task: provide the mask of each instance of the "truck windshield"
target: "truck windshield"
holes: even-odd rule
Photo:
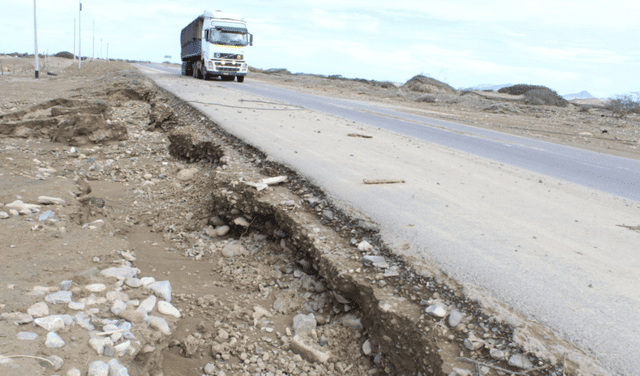
[[[238,32],[224,31],[216,29],[210,29],[209,38],[209,42],[219,44],[237,46],[246,46],[249,44],[248,35]]]

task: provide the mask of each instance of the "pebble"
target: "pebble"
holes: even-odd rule
[[[120,314],[123,311],[127,308],[127,304],[123,301],[119,299],[118,299],[114,301],[111,307],[111,312],[112,312],[116,315]]]
[[[131,343],[130,341],[126,341],[114,346],[114,350],[118,353],[119,356],[124,356],[128,351],[131,347]]]
[[[171,331],[168,324],[165,319],[157,316],[149,316],[148,319],[149,326],[158,330],[162,333],[166,335],[170,335]]]
[[[165,300],[165,301],[170,302],[171,300],[172,289],[169,281],[157,281],[150,284],[146,286],[156,294],[159,297]]]
[[[101,283],[94,283],[96,284],[92,284],[85,286],[85,289],[91,292],[100,292],[105,290],[106,289],[106,285]]]
[[[90,364],[88,372],[88,376],[109,376],[109,365],[106,363],[102,361],[95,361]]]
[[[244,246],[238,242],[232,242],[224,246],[221,252],[223,256],[229,258],[245,254],[247,252]]]
[[[4,211],[0,211],[0,219],[4,219],[9,218],[9,214]]]
[[[121,291],[108,291],[106,295],[107,302],[108,301],[113,301],[120,300],[125,301],[125,302],[129,300],[129,298],[127,294]]]
[[[369,356],[372,352],[371,344],[369,340],[368,339],[363,343],[362,348],[362,350],[364,355]]]
[[[27,311],[27,313],[34,317],[41,317],[46,316],[49,314],[49,310],[48,305],[44,302],[38,302],[40,303],[36,303],[30,307]]]
[[[250,223],[243,217],[239,217],[233,220],[234,224],[244,227],[249,227],[250,225]]]
[[[132,278],[136,277],[140,270],[136,268],[134,268],[127,266],[121,267],[114,267],[102,270],[100,273],[104,276],[108,277],[112,277],[120,279]]]
[[[229,232],[230,228],[230,227],[226,225],[224,225],[216,227],[215,232],[217,236],[221,237],[225,235]]]
[[[447,311],[445,307],[441,304],[434,304],[429,306],[428,306],[425,311],[428,314],[432,316],[442,318],[446,316],[447,315]]]
[[[37,199],[39,204],[52,205],[58,205],[65,206],[66,204],[64,199],[60,198],[45,196],[41,196]]]
[[[112,359],[108,361],[109,371],[109,376],[129,376],[129,374],[127,368],[119,363],[117,359]]]
[[[58,315],[51,315],[53,316],[48,316],[40,318],[35,319],[34,322],[39,326],[50,332],[55,332],[63,328],[64,328],[65,324],[63,318]]]
[[[61,282],[60,281],[59,286],[62,291],[66,291],[69,290],[73,283],[73,281],[71,280],[65,280]]]
[[[297,314],[293,319],[293,330],[296,335],[302,335],[306,333],[316,329],[317,325],[317,322],[313,314],[304,315],[306,314]]]
[[[59,356],[55,355],[52,355],[46,358],[51,361],[53,364],[54,370],[58,370],[62,367],[64,363],[64,359]]]
[[[187,169],[184,169],[180,171],[177,175],[177,179],[181,181],[187,181],[192,180],[199,171],[198,168],[191,168]]]
[[[54,332],[50,332],[47,334],[47,338],[45,342],[45,346],[49,348],[60,348],[64,346],[65,342],[59,335]]]
[[[363,326],[360,319],[353,314],[346,314],[340,319],[339,320],[343,326],[352,328],[360,330],[363,329]]]
[[[85,303],[81,302],[73,302],[73,301],[68,304],[68,308],[72,310],[80,311],[85,309],[86,306]]]
[[[162,314],[172,316],[177,318],[181,318],[181,314],[178,309],[171,304],[171,303],[164,301],[159,301],[157,304],[158,308],[158,312]]]
[[[150,313],[154,308],[156,304],[157,299],[155,295],[151,295],[140,303],[137,309],[140,312],[142,312],[146,314]]]
[[[295,335],[292,339],[290,346],[293,351],[300,355],[305,359],[311,362],[318,363],[326,363],[331,357],[331,353],[328,351],[323,351],[305,343],[303,338],[297,335]]]
[[[372,266],[380,268],[388,268],[389,264],[385,258],[385,257],[381,256],[365,255],[361,260],[364,266]]]
[[[67,372],[66,376],[81,376],[81,372],[80,370],[76,368],[73,368],[68,371]]]
[[[17,325],[29,323],[34,321],[33,317],[30,314],[18,312],[12,312],[10,313],[4,313],[0,314],[0,318],[10,321]]]
[[[454,309],[450,312],[449,316],[448,321],[449,326],[453,328],[457,326],[460,323],[464,316],[461,312],[456,309]]]
[[[373,247],[368,241],[364,240],[360,242],[357,247],[359,251],[368,251],[372,249],[373,249]]]
[[[110,339],[108,338],[90,338],[89,343],[90,347],[94,349],[98,355],[103,355],[104,353],[105,347],[112,344]]]
[[[134,288],[137,288],[143,286],[142,280],[137,278],[127,278],[125,282],[127,286]]]
[[[215,364],[211,363],[207,363],[204,368],[204,370],[205,374],[209,375],[213,375],[216,370],[216,368]]]
[[[71,302],[71,298],[73,293],[70,291],[60,291],[55,293],[47,295],[45,298],[46,301],[52,304],[67,304]]]
[[[36,333],[30,332],[19,332],[18,334],[17,332],[16,338],[19,340],[34,340],[38,338],[40,336]]]
[[[141,281],[143,286],[146,287],[150,284],[156,281],[154,277],[143,277],[139,279]]]
[[[518,353],[519,354],[514,354],[509,358],[508,363],[511,366],[527,370],[533,368],[533,365],[531,361],[524,354]]]

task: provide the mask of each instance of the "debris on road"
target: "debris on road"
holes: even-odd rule
[[[364,184],[394,184],[405,183],[405,180],[401,179],[363,179]]]

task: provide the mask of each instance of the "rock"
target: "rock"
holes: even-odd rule
[[[66,204],[64,199],[46,196],[39,196],[38,201],[39,204],[52,205],[58,205],[65,206]]]
[[[461,312],[456,309],[454,309],[450,312],[449,316],[448,321],[449,326],[453,328],[457,326],[460,323],[464,316]]]
[[[357,249],[364,252],[367,251],[369,251],[374,248],[373,247],[368,241],[364,240],[358,244]]]
[[[427,307],[425,311],[428,314],[435,317],[442,318],[446,316],[447,314],[447,310],[442,304],[438,303],[439,304],[434,304]]]
[[[127,250],[128,251],[122,251],[120,254],[122,257],[128,261],[133,262],[137,260],[137,259],[131,252]]]
[[[112,359],[108,361],[109,371],[109,376],[129,376],[129,374],[127,368],[119,363],[117,359]]]
[[[55,213],[53,211],[49,210],[46,211],[38,216],[38,221],[43,222],[41,221],[45,221],[48,219],[55,217]]]
[[[137,278],[127,278],[125,281],[126,285],[133,288],[137,288],[143,286],[142,280]]]
[[[45,299],[48,302],[52,304],[67,304],[71,302],[71,298],[73,293],[70,291],[60,291],[46,296]]]
[[[122,267],[114,267],[102,270],[100,273],[104,276],[109,277],[113,277],[118,279],[135,278],[140,271],[139,269],[128,266],[124,266]]]
[[[190,168],[188,169],[184,169],[180,171],[177,175],[177,179],[181,181],[187,181],[191,180],[198,174],[199,170],[198,168]]]
[[[116,316],[127,308],[127,304],[123,301],[119,299],[118,299],[114,301],[111,307],[111,310]]]
[[[448,375],[450,376],[452,375],[455,376],[473,376],[473,374],[471,371],[454,367],[452,372]]]
[[[151,295],[140,303],[137,309],[137,310],[146,314],[150,313],[154,308],[156,304],[157,300],[156,296],[155,295]]]
[[[148,285],[147,288],[153,291],[155,295],[163,299],[168,302],[170,302],[172,297],[171,298],[172,290],[171,285],[169,281],[157,281]]]
[[[45,346],[49,348],[60,348],[64,346],[65,344],[64,340],[57,334],[54,332],[50,332],[47,334],[47,338],[45,342]]]
[[[263,317],[272,317],[272,314],[266,309],[260,306],[255,306],[253,307],[254,313],[253,311],[252,317],[254,320],[258,320]]]
[[[50,332],[55,332],[63,328],[64,328],[65,324],[63,318],[58,315],[51,315],[53,316],[48,316],[40,318],[35,319],[34,322],[39,326]]]
[[[16,338],[19,340],[34,340],[38,338],[40,336],[36,333],[30,332],[19,332],[18,334],[17,332]]]
[[[86,306],[85,303],[81,302],[73,302],[73,301],[68,304],[68,308],[72,310],[76,310],[79,311],[84,310]]]
[[[317,325],[317,322],[313,314],[304,315],[306,314],[297,314],[293,319],[293,330],[296,335],[302,335],[306,333],[316,329]]]
[[[112,345],[112,343],[110,339],[105,337],[100,337],[98,338],[93,338],[89,339],[89,343],[90,347],[94,349],[98,355],[103,355],[104,353],[105,347],[108,345]]]
[[[293,351],[300,355],[305,359],[311,362],[318,363],[326,363],[329,359],[331,357],[331,353],[328,351],[323,351],[317,348],[310,344],[305,343],[304,339],[296,334],[292,340],[290,346]]]
[[[216,370],[216,368],[215,364],[211,363],[207,363],[204,368],[204,370],[205,374],[209,375],[213,375]]]
[[[229,232],[230,228],[230,227],[226,225],[224,225],[216,227],[215,231],[217,236],[221,237],[225,235]]]
[[[48,305],[44,302],[38,302],[40,303],[36,303],[30,307],[27,311],[27,313],[34,317],[41,317],[46,316],[49,314],[49,310]]]
[[[114,346],[114,350],[116,351],[119,356],[123,356],[128,352],[131,347],[131,343],[130,341],[126,341]]]
[[[80,370],[76,368],[73,368],[68,371],[67,372],[66,376],[81,376],[81,372]]]
[[[106,293],[106,297],[107,301],[111,301],[112,302],[117,300],[121,300],[125,302],[130,300],[127,294],[121,291],[110,291]]]
[[[139,280],[142,282],[142,286],[146,287],[150,284],[156,281],[154,277],[143,277]]]
[[[56,371],[63,367],[64,361],[62,357],[56,355],[52,355],[46,358],[51,361],[53,363],[53,367],[55,371]]]
[[[363,326],[360,319],[353,314],[346,314],[340,318],[339,321],[342,325],[348,327],[353,328],[359,330],[363,329]]]
[[[369,356],[372,352],[371,344],[369,340],[368,339],[363,343],[362,348],[362,350],[364,355]]]
[[[243,217],[239,217],[235,219],[234,219],[233,223],[239,226],[245,227],[249,227],[250,226],[250,222],[249,222]]]
[[[129,306],[128,308],[118,314],[118,318],[119,317],[129,322],[138,324],[146,321],[148,317],[146,313],[133,308]]]
[[[149,316],[148,319],[149,326],[158,330],[162,333],[166,335],[170,335],[171,331],[168,324],[165,319],[157,316]]]
[[[63,291],[68,291],[71,287],[73,283],[73,281],[71,280],[65,280],[59,283],[59,285],[60,289]]]
[[[472,351],[478,350],[484,346],[484,341],[476,337],[473,333],[469,333],[469,337],[463,341],[464,346],[468,349]]]
[[[218,235],[216,231],[212,226],[209,226],[204,229],[204,233],[208,236],[212,238],[214,238],[218,236]]]
[[[17,325],[29,323],[34,321],[33,317],[30,314],[26,313],[16,312],[13,312],[9,313],[4,313],[0,314],[0,318],[4,320],[10,321]]]
[[[361,262],[362,262],[364,266],[372,266],[380,268],[389,268],[389,264],[385,258],[386,257],[380,256],[367,255],[362,257]]]
[[[172,316],[177,318],[181,318],[181,314],[178,309],[171,304],[171,303],[164,301],[160,301],[157,303],[158,307],[158,311],[162,314]]]
[[[506,351],[497,349],[498,348],[491,348],[489,351],[490,356],[494,359],[502,360],[506,360],[508,355],[508,354]]]
[[[109,376],[109,365],[106,363],[102,361],[95,361],[90,364],[88,372],[88,376]]]
[[[533,365],[529,359],[523,354],[519,353],[517,354],[513,354],[509,359],[508,364],[511,366],[527,370],[533,368]]]
[[[245,254],[247,251],[243,245],[238,242],[231,242],[224,247],[221,252],[223,256],[230,258],[233,257]]]
[[[0,211],[0,219],[4,219],[9,218],[9,214],[4,211]]]
[[[106,289],[106,285],[101,283],[94,283],[96,284],[92,284],[85,286],[85,289],[92,292],[100,292]]]

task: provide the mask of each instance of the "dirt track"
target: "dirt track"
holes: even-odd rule
[[[483,315],[474,304],[431,277],[414,275],[379,245],[374,226],[345,217],[314,187],[234,138],[186,105],[159,90],[124,64],[88,62],[80,72],[71,68],[36,82],[26,77],[3,77],[2,114],[24,112],[11,118],[2,118],[0,201],[4,206],[16,200],[36,204],[39,196],[63,197],[66,205],[40,206],[40,212],[0,220],[1,257],[7,261],[0,276],[0,285],[7,288],[0,301],[0,313],[22,312],[43,298],[37,291],[55,292],[63,280],[73,281],[69,290],[86,299],[86,284],[100,282],[129,295],[128,306],[134,307],[149,294],[84,271],[131,263],[141,271],[139,275],[172,282],[174,303],[183,316],[178,321],[166,316],[172,330],[169,337],[140,332],[135,351],[121,358],[121,363],[131,365],[130,374],[201,375],[208,363],[211,374],[413,374],[419,370],[436,374],[495,374],[495,370],[454,359],[460,355],[493,366],[521,370],[506,363],[522,350],[513,344],[512,329]],[[58,331],[68,345],[57,350],[44,346],[46,331],[29,323],[16,327],[7,316],[0,323],[0,355],[18,354],[45,357],[56,354],[65,360],[59,375],[75,367],[84,372],[93,360],[106,360],[87,345],[88,334],[73,326]],[[14,358],[0,363],[0,374],[53,374],[48,365],[31,359]],[[527,374],[573,374],[575,365],[561,360],[529,358],[532,366],[544,368]],[[462,323],[449,327],[446,319],[423,313],[428,306],[463,312]],[[316,328],[294,337],[293,317],[311,312]],[[101,128],[89,129],[72,120],[78,111],[105,119]],[[275,176],[288,176],[288,182],[259,191],[245,183]],[[397,269],[362,263],[362,249],[375,253]],[[100,302],[92,320],[114,318],[113,308]],[[15,340],[18,331],[34,332],[40,335],[36,342]],[[464,345],[474,332],[482,345],[473,351]],[[50,304],[51,313],[66,314],[69,309]],[[52,219],[38,220],[47,209],[54,212]],[[76,102],[48,102],[57,98],[69,98]],[[111,132],[118,126],[126,128],[126,132]],[[59,134],[58,142],[48,141]],[[371,250],[362,241],[372,243]]]

